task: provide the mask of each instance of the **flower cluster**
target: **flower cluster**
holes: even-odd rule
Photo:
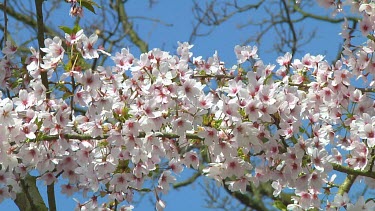
[[[150,191],[145,182],[159,176],[155,190],[157,201],[156,208],[161,211],[166,205],[159,197],[168,193],[178,174],[185,168],[192,168],[228,187],[232,191],[246,192],[248,184],[272,183],[274,198],[286,190],[294,190],[293,204],[287,205],[290,210],[302,210],[324,206],[331,210],[339,210],[342,206],[349,210],[370,209],[375,207],[374,201],[361,198],[353,204],[334,182],[333,171],[368,176],[366,182],[371,183],[375,178],[372,170],[375,141],[375,111],[372,79],[375,72],[373,57],[375,42],[372,35],[363,46],[352,49],[348,26],[344,24],[342,35],[346,39],[342,58],[332,65],[325,61],[323,56],[306,54],[302,59],[292,59],[290,52],[276,59],[278,65],[266,64],[257,56],[257,46],[236,46],[237,65],[228,69],[216,53],[210,58],[194,57],[190,50],[193,46],[187,43],[178,43],[177,56],[158,49],[154,49],[136,58],[125,48],[111,56],[114,66],[100,66],[93,69],[84,66],[81,61],[98,58],[100,53],[109,54],[94,47],[98,38],[95,34],[87,37],[81,29],[62,38],[46,39],[41,52],[31,48],[32,55],[27,59],[25,77],[16,82],[12,77],[13,71],[22,70],[13,57],[17,49],[8,42],[2,52],[5,56],[0,63],[0,86],[13,92],[14,96],[1,92],[0,109],[0,199],[16,197],[16,193],[21,191],[20,182],[29,172],[36,170],[46,185],[51,184],[63,178],[62,193],[69,196],[80,191],[93,193],[91,199],[76,206],[81,209],[108,208],[109,204],[98,205],[97,198],[106,193],[110,201],[131,203],[135,191]],[[374,30],[373,2],[360,5],[359,10],[364,17],[361,23],[362,34],[371,35]],[[338,193],[332,201],[322,202],[322,196],[328,192]],[[42,73],[47,73],[51,85],[43,84],[41,77]],[[355,86],[352,80],[361,80],[365,86]],[[318,1],[327,6],[332,6],[334,1]],[[212,88],[211,83],[216,83],[218,88]],[[48,95],[54,89],[58,91]],[[43,52],[43,58],[38,57]]]

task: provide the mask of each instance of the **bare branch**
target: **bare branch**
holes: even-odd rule
[[[123,31],[128,35],[132,43],[133,43],[139,48],[141,52],[147,52],[148,50],[148,44],[141,39],[134,29],[131,23],[129,22],[127,14],[126,14],[124,6],[121,0],[116,0],[115,8],[117,9],[119,22],[123,23],[122,24]]]
[[[37,28],[37,21],[34,19],[28,16],[17,12],[13,9],[10,7],[6,7],[6,10],[7,14],[11,16],[17,20],[33,28]],[[59,33],[51,28],[46,26],[44,26],[45,32],[46,33],[50,36],[58,35]],[[4,5],[2,4],[0,4],[0,10],[4,11],[5,9]]]

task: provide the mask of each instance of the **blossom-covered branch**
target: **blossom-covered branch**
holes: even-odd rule
[[[155,192],[156,210],[162,210],[165,206],[162,196],[168,193],[177,176],[186,168],[193,168],[200,174],[213,179],[254,207],[265,207],[246,195],[249,191],[275,200],[280,198],[279,209],[298,210],[318,209],[324,207],[328,210],[355,210],[356,205],[371,209],[375,207],[373,199],[366,201],[361,197],[355,204],[344,198],[359,177],[364,177],[367,185],[374,183],[375,112],[373,95],[375,66],[372,60],[375,49],[375,42],[371,38],[375,28],[373,21],[375,14],[375,5],[362,2],[359,11],[363,18],[360,24],[365,44],[353,46],[347,23],[343,25],[342,35],[345,41],[341,59],[331,65],[322,55],[307,54],[300,59],[294,58],[290,52],[276,58],[276,64],[265,64],[258,55],[258,48],[254,46],[234,46],[238,64],[228,68],[216,52],[211,58],[194,57],[189,42],[179,43],[175,55],[155,48],[136,57],[126,47],[113,54],[108,53],[103,47],[97,47],[98,34],[94,33],[89,36],[78,26],[72,28],[64,27],[65,37],[45,38],[38,49],[30,48],[31,53],[25,61],[19,62],[16,55],[17,47],[8,41],[2,51],[4,55],[0,63],[0,85],[3,90],[9,90],[8,94],[1,93],[0,108],[0,189],[0,199],[11,198],[16,200],[18,192],[27,191],[24,183],[31,172],[37,172],[37,177],[50,187],[62,177],[61,192],[69,196],[75,193],[91,193],[88,201],[77,204],[77,209],[115,209],[119,206],[130,209],[134,193],[140,191]],[[112,58],[112,64],[104,66],[91,66],[87,62],[100,57]],[[73,14],[80,14],[83,4],[71,0]],[[347,177],[344,183],[336,185],[336,174],[342,174]],[[104,195],[108,196],[109,203],[98,204],[98,199]],[[51,196],[49,207],[54,207]],[[20,71],[26,74],[17,78]],[[148,183],[154,184],[153,188],[147,187]],[[41,1],[36,0],[40,7]]]

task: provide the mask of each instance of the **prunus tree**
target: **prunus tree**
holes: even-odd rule
[[[29,10],[22,2],[5,0],[1,6],[4,15],[0,83],[1,87],[0,116],[1,143],[0,198],[12,198],[21,210],[56,210],[54,187],[58,179],[63,178],[62,193],[68,195],[78,192],[89,193],[88,201],[77,203],[77,209],[93,209],[122,210],[131,209],[133,194],[153,191],[158,211],[166,207],[162,195],[168,193],[172,185],[176,188],[189,184],[200,176],[212,178],[250,210],[312,210],[321,208],[329,210],[371,210],[375,208],[374,199],[361,196],[357,200],[347,197],[351,187],[363,181],[371,190],[374,177],[374,128],[373,69],[375,3],[371,1],[347,1],[347,7],[339,0],[318,0],[319,5],[332,9],[338,16],[330,17],[307,12],[306,7],[313,5],[311,1],[261,1],[247,5],[232,1],[207,1],[206,7],[195,1],[193,10],[197,21],[192,30],[191,42],[202,34],[201,25],[216,26],[241,13],[262,10],[268,12],[269,18],[257,23],[262,28],[257,36],[248,38],[261,44],[263,36],[272,29],[280,34],[274,48],[283,55],[276,59],[277,65],[266,64],[259,58],[257,46],[237,45],[234,49],[238,63],[230,67],[219,58],[217,53],[207,59],[191,56],[192,45],[186,42],[178,43],[176,55],[157,49],[148,50],[148,44],[138,34],[124,7],[127,1],[114,0],[97,2],[90,0],[45,1],[37,0],[28,2],[36,10]],[[343,41],[335,61],[326,61],[323,56],[307,54],[298,59],[295,55],[310,38],[303,39],[304,32],[298,30],[297,24],[309,18],[342,24],[341,37]],[[73,27],[55,25],[52,17],[54,10],[67,2],[70,7],[70,14],[75,22]],[[176,183],[176,176],[185,168],[195,169],[196,173],[187,181]],[[49,202],[42,201],[35,179],[46,181]],[[142,54],[137,58],[122,44],[124,40],[130,41]],[[81,24],[87,12],[98,13],[97,19]],[[26,27],[30,29],[30,37],[17,37],[16,31]],[[9,17],[20,22],[22,28],[8,25]],[[98,198],[106,196],[108,202],[98,205]],[[160,24],[169,25],[160,20],[147,18]],[[346,179],[337,183],[336,174]],[[31,42],[36,48],[26,48]],[[43,3],[50,6],[43,11]],[[150,181],[155,185],[145,185]]]

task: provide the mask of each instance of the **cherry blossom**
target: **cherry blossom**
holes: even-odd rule
[[[80,30],[75,33],[69,34],[65,33],[65,40],[71,45],[75,44],[82,39],[82,38],[84,34],[83,29]]]
[[[12,45],[12,42],[8,40],[6,43],[5,47],[2,49],[2,53],[6,55],[10,55],[14,54],[17,50],[17,45],[16,47],[13,43]]]
[[[349,205],[348,203],[347,209],[348,211],[371,210],[375,208],[375,202],[371,201],[365,202],[364,197],[362,196],[360,196],[358,200],[354,205],[350,203]]]
[[[131,67],[134,59],[133,55],[130,53],[128,49],[123,48],[121,51],[121,53],[116,53],[114,57],[112,57],[112,58],[118,67],[123,69],[127,69]]]
[[[248,60],[251,59],[256,59],[258,58],[257,51],[258,50],[256,46],[253,47],[249,46],[241,46],[237,45],[234,50],[236,54],[238,61],[239,64],[243,63]]]
[[[98,50],[94,48],[94,46],[98,39],[98,35],[96,34],[92,34],[88,39],[83,33],[81,40],[82,38],[82,43],[78,43],[82,45],[79,46],[79,48],[82,52],[82,54],[83,58],[88,59],[98,58],[99,56],[97,51]]]
[[[43,58],[46,67],[47,66],[46,63],[51,63],[53,64],[58,62],[63,59],[65,50],[64,49],[62,46],[62,40],[58,37],[54,37],[53,39],[47,38],[45,41],[45,48],[41,48],[42,51],[46,53],[46,54]]]
[[[158,182],[158,189],[160,189],[161,190],[163,194],[167,194],[170,188],[170,184],[174,183],[176,180],[177,179],[173,176],[172,176],[170,171],[164,171],[161,175]]]

